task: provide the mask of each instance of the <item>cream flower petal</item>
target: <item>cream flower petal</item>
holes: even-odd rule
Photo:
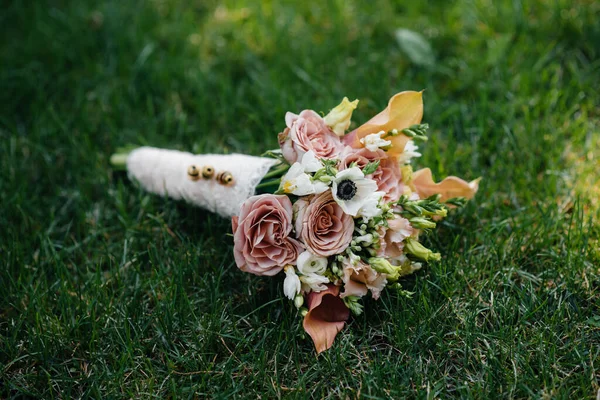
[[[423,115],[423,109],[422,92],[410,91],[404,91],[393,96],[389,101],[387,108],[382,111],[370,120],[352,132],[352,147],[357,148],[361,147],[360,139],[370,134],[376,133],[382,130],[386,132],[395,129],[400,131],[413,125],[420,123]],[[411,139],[403,133],[391,138],[392,146],[387,153],[391,155],[397,155],[403,152],[406,144],[406,142]]]
[[[480,178],[467,182],[457,177],[453,176],[446,177],[442,182],[435,183],[432,177],[432,171],[428,168],[424,168],[413,173],[412,183],[421,198],[425,198],[435,194],[441,194],[441,201],[445,201],[452,198],[459,197],[464,197],[468,199],[473,198],[478,189]]]

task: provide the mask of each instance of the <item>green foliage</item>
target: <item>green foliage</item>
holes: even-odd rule
[[[374,162],[368,162],[366,166],[362,169],[362,171],[365,176],[371,174],[375,172],[379,166],[380,162],[380,160],[378,160]]]
[[[224,397],[517,398],[593,398],[599,389],[600,331],[598,327],[600,275],[598,178],[600,41],[599,3],[590,0],[409,2],[363,1],[284,2],[239,0],[63,1],[9,1],[0,12],[0,368],[0,397],[71,398]],[[311,108],[326,113],[344,96],[361,99],[351,129],[383,109],[390,96],[401,90],[424,90],[425,120],[431,127],[418,164],[430,167],[437,178],[452,174],[468,179],[483,176],[477,198],[442,221],[425,242],[426,247],[442,254],[442,259],[399,281],[411,298],[387,290],[378,301],[363,300],[364,309],[337,338],[334,347],[318,357],[302,330],[300,312],[282,295],[282,279],[260,278],[238,272],[231,253],[230,222],[181,203],[148,195],[110,168],[109,157],[122,145],[150,145],[202,152],[237,152],[257,154],[277,146],[277,134],[283,130],[285,112]],[[430,44],[433,63],[420,68],[395,41],[396,29],[410,29]]]

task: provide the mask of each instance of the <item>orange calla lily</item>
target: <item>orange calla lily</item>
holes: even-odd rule
[[[363,147],[359,140],[370,134],[377,133],[382,130],[386,132],[396,129],[400,131],[413,125],[420,123],[423,115],[423,109],[422,92],[410,91],[404,91],[393,96],[389,101],[387,108],[349,134],[344,139],[345,143],[355,148]],[[388,151],[388,154],[395,156],[403,152],[405,145],[410,138],[401,133],[396,136],[385,138],[393,143]]]
[[[339,296],[339,287],[329,284],[326,290],[319,292],[311,292],[306,296],[308,312],[304,318],[303,325],[304,329],[311,336],[318,354],[331,347],[337,334],[342,330],[349,316],[349,310]]]
[[[428,168],[424,168],[413,173],[412,180],[412,184],[421,198],[425,198],[435,194],[440,194],[442,202],[455,197],[463,197],[470,199],[474,196],[478,189],[479,182],[481,178],[476,179],[470,182],[467,182],[460,178],[453,176],[447,177],[439,183],[435,183],[433,179],[431,170]]]

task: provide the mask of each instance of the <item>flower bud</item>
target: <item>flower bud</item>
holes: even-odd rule
[[[440,253],[435,253],[425,247],[420,243],[416,240],[411,238],[406,238],[404,242],[405,244],[405,251],[410,254],[425,261],[435,260],[436,261],[440,261],[441,257]]]
[[[410,219],[410,224],[414,227],[418,229],[432,229],[436,227],[436,223],[425,218],[419,217],[414,218]]]
[[[378,272],[383,273],[390,275],[394,274],[396,269],[388,260],[382,257],[373,257],[369,258],[368,262],[371,267]]]
[[[351,102],[345,96],[341,103],[330,111],[324,118],[324,122],[339,136],[343,136],[348,128],[350,124],[351,118],[353,111],[358,106],[358,99]]]
[[[298,294],[294,299],[294,304],[296,307],[297,308],[301,308],[304,303],[304,299],[302,295]]]

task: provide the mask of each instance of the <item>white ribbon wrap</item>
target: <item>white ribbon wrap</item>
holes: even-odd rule
[[[244,201],[255,194],[256,187],[272,166],[278,162],[274,159],[237,154],[223,155],[206,154],[200,155],[194,155],[190,153],[149,147],[141,147],[131,152],[127,159],[127,168],[129,176],[138,182],[147,191],[176,199],[181,199],[224,217],[230,217],[238,214]],[[187,172],[190,165],[196,165],[200,171],[205,166],[211,166],[216,171],[212,179],[191,180]],[[216,177],[218,172],[229,171],[234,179],[234,184],[227,186],[219,183]]]

